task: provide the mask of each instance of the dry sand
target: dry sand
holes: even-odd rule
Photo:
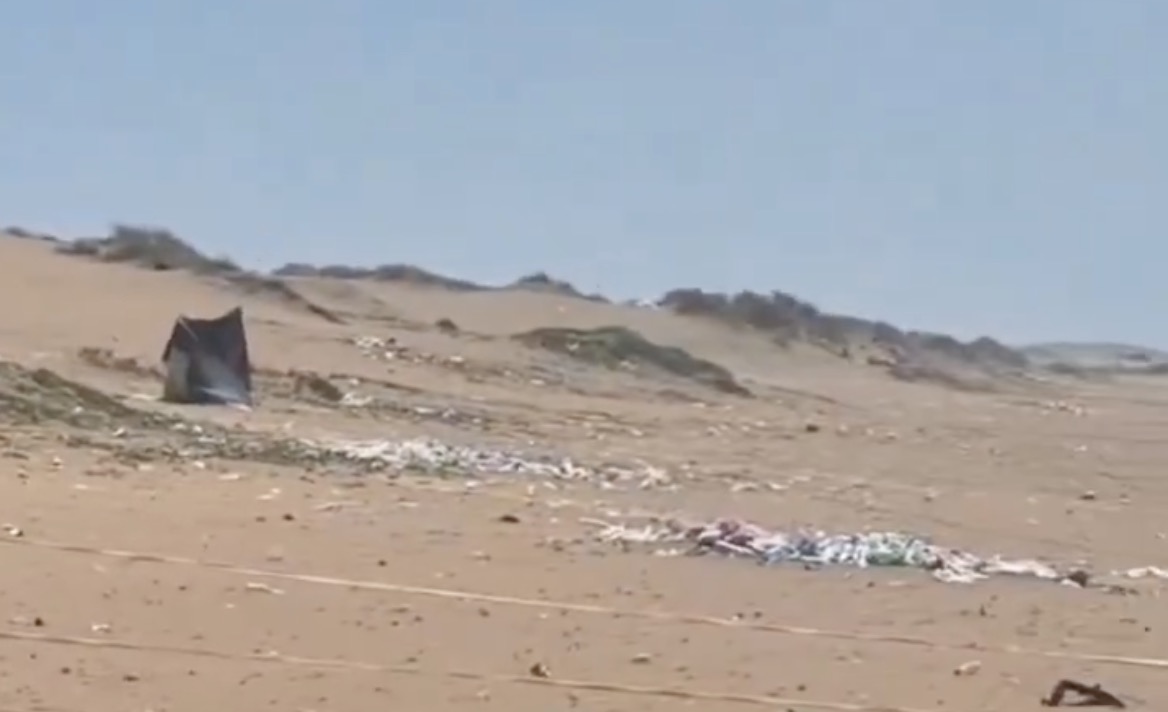
[[[1101,683],[1135,706],[1163,709],[1166,663],[1124,664],[1091,656],[1168,657],[1168,620],[1158,579],[1130,581],[1127,594],[1001,577],[969,585],[940,583],[917,570],[771,567],[715,557],[659,556],[593,541],[587,519],[638,509],[700,518],[743,517],[768,526],[910,530],[971,551],[1089,564],[1095,572],[1168,563],[1165,463],[1168,389],[1161,381],[1048,385],[1031,393],[967,394],[893,381],[878,371],[798,350],[782,351],[758,336],[656,312],[525,293],[456,294],[397,285],[296,280],[300,293],[347,316],[348,324],[331,324],[271,295],[247,294],[192,275],[92,263],[26,240],[0,239],[0,358],[87,383],[140,409],[268,437],[401,438],[427,434],[451,442],[545,450],[592,464],[647,462],[673,474],[679,486],[640,489],[511,477],[468,488],[461,476],[354,476],[337,467],[236,459],[150,456],[144,448],[169,436],[165,428],[131,424],[121,438],[59,418],[31,424],[7,413],[0,437],[0,519],[24,534],[0,538],[5,564],[0,710],[204,712],[208,709],[352,712],[371,710],[644,710],[817,709],[1017,710],[1034,708],[1060,677]],[[242,303],[264,400],[254,412],[162,405],[141,399],[160,390],[150,375],[78,355],[86,347],[153,367],[175,314],[213,315]],[[605,371],[520,347],[505,337],[532,327],[622,324],[731,368],[760,396],[749,401],[642,374]],[[333,382],[385,399],[383,408],[341,407],[307,399],[290,370],[334,375]],[[390,361],[365,354],[350,341],[364,335],[395,338],[406,351]],[[464,331],[448,336],[429,326],[446,316]],[[972,661],[980,666],[968,676],[953,671]]]

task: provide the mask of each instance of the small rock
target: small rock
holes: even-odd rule
[[[1080,569],[1072,571],[1066,575],[1065,579],[1081,587],[1087,587],[1090,582],[1090,575],[1085,571]]]

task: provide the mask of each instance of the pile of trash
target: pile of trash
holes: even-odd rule
[[[631,484],[644,489],[674,486],[670,476],[662,469],[643,464],[635,467],[609,465],[594,467],[582,465],[568,458],[448,444],[437,440],[418,438],[403,440],[385,440],[350,442],[323,442],[301,441],[309,448],[381,469],[404,470],[417,470],[430,473],[454,473],[466,476],[485,475],[517,475],[596,483],[608,487]]]
[[[752,559],[764,565],[798,563],[808,566],[842,565],[864,568],[872,566],[913,568],[928,571],[936,579],[950,583],[970,583],[996,575],[1024,576],[1082,587],[1088,585],[1089,575],[1081,570],[1060,571],[1049,565],[1035,560],[1008,560],[997,556],[985,558],[966,552],[934,545],[924,537],[898,532],[868,532],[849,534],[831,534],[820,531],[776,532],[735,520],[722,520],[706,525],[687,525],[674,521],[658,522],[639,527],[595,521],[599,528],[596,535],[599,540],[627,545],[638,544],[651,546],[661,555],[715,553]]]

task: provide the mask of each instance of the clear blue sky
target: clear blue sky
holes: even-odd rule
[[[524,0],[174,0],[44,0],[7,5],[0,14],[0,222],[73,234],[99,234],[114,220],[165,225],[200,246],[264,268],[288,261],[366,263],[405,262],[484,281],[506,281],[537,268],[618,297],[654,295],[670,287],[784,289],[830,309],[969,336],[985,332],[1012,340],[1060,338],[1121,339],[1168,346],[1168,3],[1163,0],[594,0],[567,2]]]

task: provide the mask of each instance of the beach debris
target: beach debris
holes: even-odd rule
[[[1129,569],[1122,572],[1123,576],[1131,579],[1154,578],[1168,580],[1168,569],[1152,566],[1146,566]]]
[[[374,398],[370,396],[361,395],[351,392],[346,392],[341,398],[339,402],[342,406],[357,408],[362,408],[370,406],[374,403]]]
[[[416,350],[400,343],[393,337],[383,338],[372,336],[362,336],[351,339],[351,343],[366,357],[384,361],[418,364],[428,364],[460,368],[467,367],[467,360],[463,357],[458,355],[446,356]],[[454,331],[445,333],[457,333],[457,326]]]
[[[23,616],[16,616],[9,619],[9,624],[30,627],[43,627],[46,625],[44,620],[41,616],[36,616],[32,618],[28,618]]]
[[[1069,679],[1063,679],[1056,683],[1049,696],[1041,700],[1042,706],[1055,707],[1062,705],[1064,697],[1070,692],[1081,698],[1067,705],[1077,707],[1087,707],[1091,706],[1100,707],[1126,708],[1125,703],[1113,694],[1102,688],[1100,684],[1089,685]]]
[[[1040,579],[1081,588],[1087,585],[1089,578],[1081,569],[1062,571],[1035,559],[1007,559],[999,556],[983,557],[957,549],[938,546],[921,536],[900,532],[863,532],[847,534],[833,534],[820,531],[772,531],[739,520],[725,519],[708,524],[688,525],[674,520],[656,521],[640,526],[589,519],[581,520],[598,528],[594,536],[601,541],[619,544],[626,548],[636,545],[652,547],[658,555],[717,553],[733,557],[752,559],[763,565],[798,563],[805,566],[904,567],[926,570],[937,580],[948,583],[971,583],[998,575],[1008,575]]]
[[[416,438],[415,439],[344,442],[324,442],[302,441],[303,445],[313,450],[369,465],[396,470],[417,470],[434,473],[461,473],[465,475],[520,475],[562,480],[630,485],[644,489],[673,487],[673,480],[665,470],[645,464],[630,466],[607,465],[591,467],[575,462],[571,458],[449,444],[434,439]]]
[[[264,583],[256,582],[249,582],[245,584],[245,590],[251,592],[267,593],[274,595],[283,595],[284,591]]]
[[[1045,413],[1053,413],[1058,412],[1067,413],[1073,416],[1080,417],[1088,415],[1087,409],[1079,404],[1061,400],[1045,401],[1037,403],[1038,407]]]
[[[1085,588],[1090,585],[1091,577],[1089,572],[1081,568],[1076,568],[1065,573],[1064,578],[1066,581],[1077,585],[1080,587]]]
[[[396,339],[391,337],[385,339],[373,336],[362,336],[352,339],[352,343],[365,355],[370,357],[391,360],[395,358],[400,350],[397,346]]]
[[[338,500],[325,502],[315,505],[312,509],[316,512],[338,512],[344,509],[355,508],[362,506],[361,501],[351,500]]]

